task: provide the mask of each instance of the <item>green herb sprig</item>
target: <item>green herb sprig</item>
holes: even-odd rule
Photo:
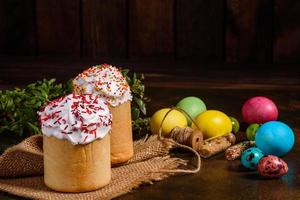
[[[13,90],[0,91],[0,133],[11,133],[21,137],[26,137],[35,134],[40,134],[41,132],[39,123],[37,117],[37,111],[47,103],[56,98],[72,92],[72,80],[69,80],[66,84],[57,83],[54,78],[50,80],[44,79],[28,85],[24,89],[16,88]],[[143,82],[144,78],[143,74],[130,73],[128,69],[123,69],[122,72],[131,88],[133,99],[131,106],[132,119],[132,125],[134,134],[134,138],[138,138],[149,132],[149,118],[146,118],[146,102],[149,102],[149,99],[145,97],[145,86]]]
[[[49,80],[43,79],[42,81],[38,81],[34,83],[27,85],[24,89],[16,88],[13,90],[0,91],[0,133],[5,132],[12,132],[24,137],[34,134],[38,134],[41,133],[38,121],[36,112],[40,109],[40,107],[54,99],[64,95],[68,90],[66,85],[56,83],[54,79]]]
[[[130,73],[129,69],[122,69],[122,73],[129,85],[131,89],[133,100],[131,104],[132,124],[132,126],[134,134],[134,138],[139,138],[143,136],[149,132],[149,126],[150,118],[146,118],[147,114],[146,103],[150,102],[150,99],[145,96],[145,86],[143,82],[144,80],[144,74]]]

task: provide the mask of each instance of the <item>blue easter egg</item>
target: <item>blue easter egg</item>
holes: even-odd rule
[[[256,169],[259,162],[262,157],[264,157],[264,155],[262,151],[258,148],[254,147],[250,147],[252,148],[249,148],[242,153],[241,160],[242,165],[247,168],[252,170]]]
[[[282,156],[288,153],[292,148],[294,144],[295,140],[294,132],[292,130],[289,126],[282,122],[276,121],[271,121],[262,125],[258,130],[255,136],[255,138],[256,146],[260,149],[266,154],[269,155]]]

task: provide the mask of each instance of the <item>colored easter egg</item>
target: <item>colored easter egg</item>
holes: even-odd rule
[[[183,110],[193,119],[198,115],[203,112],[206,111],[206,106],[205,104],[200,98],[192,96],[188,96],[190,97],[186,97],[179,101],[177,105],[175,106]],[[188,121],[188,124],[191,125],[191,120],[187,115],[186,117]]]
[[[172,130],[172,129],[176,127],[176,126],[181,127],[186,127],[187,125],[187,121],[184,115],[180,112],[176,110],[172,110],[171,112],[170,109],[170,108],[163,108],[165,109],[161,109],[154,113],[150,120],[150,129],[153,134],[158,134],[161,123],[163,119],[166,116],[165,120],[164,121],[162,125],[162,135],[167,137]],[[167,112],[170,111],[169,113],[166,117]]]
[[[256,123],[260,124],[265,122],[277,120],[278,116],[278,110],[276,106],[273,101],[265,97],[259,96],[251,98],[245,102],[242,108],[242,114],[244,121],[250,124],[252,123]]]
[[[231,117],[229,117],[232,123],[232,131],[233,133],[237,133],[239,130],[240,126],[238,120],[236,118],[229,116]]]
[[[196,125],[192,123],[192,128],[197,129],[195,128],[199,128],[202,132],[205,140],[206,139],[225,135],[232,132],[232,124],[230,119],[227,115],[220,111],[214,110],[208,110],[198,115],[195,119],[195,121]]]
[[[280,177],[284,175],[288,172],[288,166],[285,161],[280,158],[276,156],[270,155],[268,155],[260,160],[257,168],[260,175],[269,178],[276,178]]]
[[[249,141],[253,141],[255,140],[255,136],[257,131],[260,126],[260,125],[255,123],[250,125],[249,125],[247,129],[246,130],[246,134],[247,138]]]
[[[264,124],[258,129],[255,136],[255,140],[257,147],[263,151],[266,155],[271,155],[282,156],[289,152],[292,148],[294,144],[295,140],[295,138],[294,134],[292,130],[289,126],[282,122],[276,121],[272,121]]]
[[[252,148],[249,148],[242,153],[241,160],[242,165],[247,168],[252,170],[256,169],[258,164],[260,160],[264,156],[263,152],[259,149],[255,147],[250,147]]]

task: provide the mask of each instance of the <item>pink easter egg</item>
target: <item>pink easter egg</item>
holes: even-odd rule
[[[269,121],[273,121],[277,120],[278,116],[278,110],[276,106],[273,101],[265,97],[259,96],[255,97],[253,97],[246,101],[244,104],[242,108],[242,114],[244,121],[250,124],[255,123],[261,124]]]

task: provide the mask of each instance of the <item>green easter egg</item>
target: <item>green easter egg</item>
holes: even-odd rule
[[[179,101],[177,105],[175,106],[183,110],[193,119],[198,115],[203,112],[207,110],[206,107],[205,103],[199,98],[198,97],[190,96],[191,97],[186,97]],[[186,117],[188,121],[188,125],[191,125],[191,121],[189,117],[186,116]]]
[[[233,126],[232,131],[233,133],[237,133],[239,130],[240,126],[238,120],[235,118],[230,116],[229,119],[230,117],[232,124],[232,128]]]
[[[250,125],[249,125],[247,129],[246,128],[246,133],[247,139],[251,141],[255,141],[255,135],[257,131],[260,126],[260,125],[255,123]]]

